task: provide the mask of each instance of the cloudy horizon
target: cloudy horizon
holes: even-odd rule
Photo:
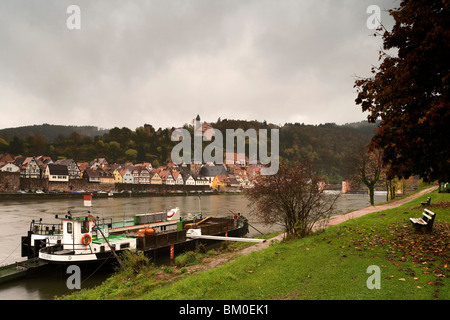
[[[91,125],[103,128],[126,127],[133,129],[147,123],[159,128],[178,126],[189,123],[198,113],[203,120],[214,122],[219,118],[266,121],[277,124],[292,122],[314,124],[334,122],[340,124],[364,120],[365,116],[355,103],[356,93],[353,87],[356,76],[368,77],[372,65],[379,65],[378,52],[382,45],[380,37],[374,38],[366,23],[370,15],[366,11],[370,5],[380,6],[382,23],[386,26],[392,25],[392,19],[386,11],[399,5],[399,1],[387,0],[368,1],[266,0],[223,0],[87,1],[59,1],[33,2],[8,0],[0,2],[0,112],[0,129],[46,123],[58,125]],[[71,17],[66,8],[74,4],[80,8],[80,30],[69,30],[67,20]]]

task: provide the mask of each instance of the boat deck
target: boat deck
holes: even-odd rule
[[[190,240],[186,235],[187,230],[191,228],[201,229],[201,234],[206,235],[213,235],[227,232],[238,228],[232,219],[224,218],[213,218],[209,217],[197,223],[193,222],[192,220],[188,221],[183,221],[183,226],[181,230],[174,230],[163,232],[158,232],[150,236],[137,237],[138,241],[137,248],[144,251],[167,246]]]
[[[47,262],[42,260],[38,258],[31,259],[18,262],[8,265],[0,267],[0,283],[15,279],[21,278],[26,276],[28,270],[33,268],[37,268],[48,264]]]
[[[121,234],[110,234],[110,235],[106,237],[109,242],[113,242],[118,241],[130,239],[134,239],[136,238],[125,236],[127,235]],[[102,237],[93,237],[92,240],[93,243],[100,245],[106,243],[105,239]]]

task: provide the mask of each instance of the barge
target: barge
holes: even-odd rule
[[[164,256],[172,258],[176,254],[195,249],[201,243],[210,243],[224,240],[247,241],[261,242],[265,240],[243,238],[248,232],[248,220],[238,214],[224,217],[208,217],[204,218],[200,215],[187,215],[182,217],[179,207],[164,212],[137,214],[132,220],[116,222],[95,217],[90,214],[74,218],[70,212],[62,218],[56,217],[60,223],[50,225],[40,222],[32,221],[27,237],[22,237],[22,255],[32,259],[37,258],[50,264],[79,264],[96,263],[118,258],[118,253],[127,250],[141,252],[153,259]]]

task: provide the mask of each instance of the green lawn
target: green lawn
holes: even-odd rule
[[[329,228],[324,232],[303,239],[273,244],[267,249],[251,253],[219,267],[195,274],[180,272],[180,268],[166,268],[166,272],[174,273],[174,277],[169,281],[157,281],[157,273],[154,268],[143,268],[140,273],[118,274],[94,290],[83,290],[65,298],[72,299],[142,299],[197,300],[246,299],[250,300],[267,299],[337,299],[341,300],[352,299],[376,300],[450,299],[449,263],[450,241],[450,194],[439,194],[435,192],[431,194],[432,200],[431,210],[437,214],[433,234],[415,234],[409,221],[409,217],[420,217],[422,212],[420,202],[425,200],[428,194],[398,208],[370,214]],[[367,281],[373,274],[367,272],[368,266],[376,266],[380,271],[380,289],[368,289]]]

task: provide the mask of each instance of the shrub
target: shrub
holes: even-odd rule
[[[180,255],[175,258],[175,265],[178,267],[183,267],[187,266],[192,265],[198,262],[197,254],[195,252],[191,251],[189,251],[184,254]]]

